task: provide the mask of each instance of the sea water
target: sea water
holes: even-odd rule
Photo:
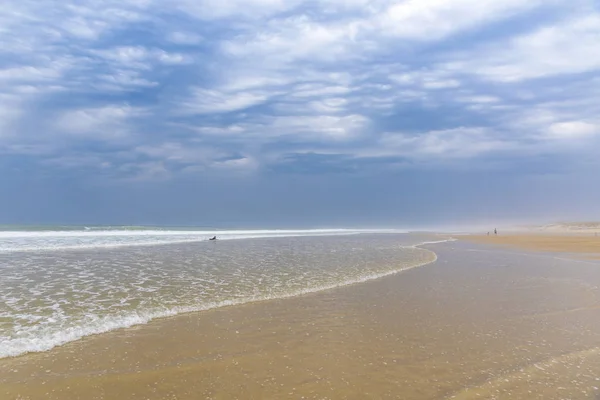
[[[155,318],[257,301],[295,296],[373,279],[432,262],[436,254],[417,247],[425,238],[390,230],[232,230],[228,231],[147,229],[137,228],[124,229],[88,228],[81,229],[0,231],[0,358],[47,350],[85,336],[145,323]],[[218,241],[207,241],[209,237],[216,234]]]

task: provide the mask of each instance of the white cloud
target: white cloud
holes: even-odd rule
[[[352,39],[352,30],[349,26],[335,22],[321,23],[313,21],[306,16],[294,16],[283,20],[277,19],[270,22],[264,27],[228,41],[223,46],[223,50],[229,57],[251,59],[264,63],[264,57],[268,57],[269,64],[286,64],[300,60],[309,60],[318,59],[322,61],[334,61],[340,56],[348,53]]]
[[[547,130],[547,137],[555,139],[566,140],[575,140],[589,137],[595,135],[600,134],[600,124],[594,124],[582,121],[570,121],[566,122],[552,123]]]
[[[45,50],[59,42],[74,40],[91,41],[96,40],[106,33],[119,28],[125,24],[145,19],[143,11],[149,2],[133,0],[118,1],[114,0],[83,0],[77,3],[68,1],[60,2],[40,2],[28,1],[14,2],[3,4],[3,11],[0,16],[0,41],[11,45],[2,49],[27,54],[34,50]]]
[[[383,33],[403,38],[419,40],[436,40],[463,30],[473,28],[485,23],[505,18],[533,8],[544,3],[540,0],[506,0],[502,1],[492,0],[407,0],[400,2],[394,2],[381,15],[376,18],[376,27],[381,29]]]
[[[269,121],[267,130],[273,135],[278,136],[296,136],[300,140],[333,141],[338,141],[342,142],[355,139],[362,134],[364,129],[369,123],[369,119],[362,115],[354,114],[353,115],[337,116],[326,115],[314,116],[288,116],[274,117]]]
[[[186,99],[181,105],[180,111],[184,113],[197,114],[222,113],[241,110],[264,103],[268,99],[271,94],[267,92],[241,92],[233,93],[221,92],[217,90],[213,90],[200,88],[196,88],[192,90],[192,95],[191,99]]]
[[[446,68],[450,70],[478,74],[490,79],[499,81],[514,82],[527,79],[547,77],[564,74],[574,74],[592,71],[600,69],[600,54],[597,50],[600,46],[600,14],[596,13],[581,17],[569,18],[557,25],[544,27],[535,31],[493,46],[478,53],[474,58],[472,54],[463,56],[467,60],[447,64]]]
[[[138,108],[127,106],[109,106],[71,110],[65,112],[59,117],[54,125],[58,133],[66,133],[76,137],[98,140],[102,141],[107,140],[112,140],[124,137],[130,133],[130,128],[128,124],[132,118],[144,115],[144,111]]]
[[[173,6],[202,20],[207,20],[234,17],[248,19],[262,19],[293,8],[302,2],[298,0],[176,0],[172,2]]]
[[[379,143],[384,153],[406,156],[410,158],[427,159],[433,162],[445,159],[460,158],[470,158],[492,152],[507,150],[514,148],[514,143],[497,138],[493,131],[486,128],[474,127],[461,127],[452,129],[430,131],[416,134],[396,133],[387,133],[383,135]]]
[[[202,135],[213,136],[218,136],[229,140],[238,137],[246,136],[248,132],[256,128],[257,124],[234,124],[227,126],[210,126],[204,125],[200,126],[184,124],[173,123],[168,125],[198,133]]]
[[[138,71],[124,70],[117,70],[110,74],[100,75],[98,79],[104,83],[95,84],[95,86],[103,90],[113,91],[121,91],[130,88],[151,87],[158,86],[160,82],[143,79]]]
[[[229,154],[212,147],[191,143],[181,143],[172,141],[163,143],[139,146],[133,149],[133,152],[147,156],[156,159],[164,161],[183,163],[205,164],[216,158],[223,158]]]
[[[0,83],[8,84],[37,83],[48,81],[56,80],[61,77],[64,72],[68,67],[68,65],[57,63],[42,67],[29,65],[0,69]]]
[[[168,34],[167,38],[170,42],[181,45],[196,45],[202,43],[205,39],[199,35],[194,33],[188,32],[175,31]]]
[[[101,20],[85,19],[76,15],[75,17],[67,18],[60,26],[61,30],[71,36],[82,39],[94,40],[98,38],[104,30],[106,30],[108,26],[107,22]]]
[[[96,50],[92,51],[92,53],[106,59],[117,62],[123,64],[130,64],[139,62],[145,60],[150,57],[150,51],[146,47],[140,46],[120,46],[116,47],[103,50]]]
[[[572,87],[567,97],[564,85],[553,85],[555,92],[526,86],[522,81],[531,78],[595,71],[600,67],[596,49],[600,47],[600,15],[592,13],[583,17],[567,6],[587,0],[503,0],[318,0],[311,2],[296,0],[176,0],[169,4],[153,0],[87,0],[52,4],[25,1],[7,5],[11,11],[0,16],[0,40],[7,44],[0,55],[10,55],[0,71],[0,90],[21,95],[15,103],[0,102],[0,136],[16,127],[24,116],[35,122],[37,107],[47,107],[41,116],[58,115],[45,137],[36,138],[37,143],[54,142],[66,148],[80,140],[127,140],[135,157],[152,159],[146,177],[168,177],[172,163],[191,172],[208,168],[252,170],[264,161],[266,151],[285,147],[288,152],[309,144],[322,151],[380,155],[398,155],[420,159],[464,159],[502,151],[515,151],[516,142],[547,149],[541,142],[553,140],[553,151],[560,152],[558,142],[582,140],[595,135],[597,126],[593,114],[598,112],[596,93],[590,89]],[[536,19],[534,30],[515,38],[494,23],[535,9],[566,9],[555,27]],[[149,102],[158,126],[152,138],[141,136],[139,121],[146,110],[118,105],[121,100]],[[457,111],[455,116],[439,115],[441,121],[453,119],[451,126],[481,124],[484,116],[490,127],[447,128],[425,131],[414,126],[443,112],[446,105]],[[76,96],[77,106],[57,111],[69,103],[52,97],[58,91]],[[490,43],[486,35],[470,35],[480,28],[502,39]],[[450,36],[469,31],[464,42],[443,42]],[[104,97],[116,98],[113,105],[100,106],[92,102]],[[34,148],[31,137],[10,147]],[[133,175],[141,166],[132,162],[122,170]],[[459,44],[463,51],[459,55],[441,52]],[[152,92],[152,96],[129,98],[132,91]],[[163,132],[181,141],[155,138]],[[140,30],[152,26],[152,34],[141,37]],[[383,133],[397,124],[399,133]],[[78,157],[62,159],[76,165]],[[403,120],[413,107],[418,112]],[[185,64],[194,65],[188,68],[173,68]],[[492,81],[481,84],[480,76]],[[477,114],[477,122],[468,119]]]
[[[461,96],[456,99],[456,100],[460,102],[480,104],[486,104],[497,103],[501,101],[498,97],[494,96],[484,95],[470,95],[466,96]]]
[[[188,58],[181,54],[167,52],[161,49],[153,48],[148,48],[141,46],[119,46],[111,48],[90,51],[95,55],[122,66],[143,69],[148,69],[152,67],[150,61],[158,61],[165,64],[179,64],[186,63]]]
[[[343,95],[348,93],[352,90],[350,87],[339,85],[323,83],[302,83],[295,86],[290,94],[293,97],[301,98],[318,97],[328,96],[335,95]]]
[[[228,92],[235,92],[258,89],[263,89],[267,88],[272,89],[276,89],[293,83],[300,79],[298,76],[290,76],[280,71],[260,70],[255,71],[244,68],[243,70],[233,71],[228,69],[224,79],[222,90]]]
[[[186,64],[190,62],[189,57],[182,54],[176,53],[170,53],[159,49],[153,51],[152,56],[157,60],[164,64],[169,65],[177,65]]]
[[[224,138],[231,143],[235,142],[247,149],[266,143],[276,143],[280,140],[303,142],[310,141],[324,143],[341,143],[350,142],[362,136],[370,123],[370,119],[362,115],[356,114],[349,114],[345,115],[293,115],[271,116],[258,116],[250,122],[222,127],[200,126],[185,126],[185,128],[203,135],[207,135]]]
[[[419,74],[415,72],[405,72],[407,73],[397,74],[392,74],[388,76],[391,81],[400,85],[413,85],[420,81],[419,76]]]
[[[458,80],[454,79],[439,80],[429,79],[430,80],[425,80],[423,83],[423,87],[426,89],[443,89],[456,88],[462,85],[460,83]]]
[[[355,2],[348,7],[340,7],[341,2],[317,2],[320,11],[326,15],[330,12],[338,18],[315,18],[313,13],[272,18],[248,31],[226,42],[222,49],[231,57],[260,58],[269,57],[269,63],[288,63],[300,60],[317,60],[331,62],[343,59],[358,59],[366,54],[380,52],[388,53],[391,48],[406,47],[407,43],[394,43],[387,39],[402,39],[418,41],[435,41],[464,30],[479,27],[487,23],[504,19],[540,6],[551,6],[555,4],[536,0],[509,0],[500,2],[495,0],[407,0],[403,1]],[[259,1],[259,5],[265,5],[273,15],[283,9],[279,1]],[[229,10],[234,2],[224,2],[223,8]],[[293,8],[295,3],[290,3],[289,8]]]
[[[316,100],[308,103],[308,108],[312,110],[318,114],[326,114],[339,113],[344,111],[349,104],[348,100],[344,98],[334,97],[330,98],[325,98],[320,100]]]
[[[399,73],[393,73],[387,76],[391,82],[401,86],[416,86],[425,90],[452,89],[460,87],[461,83],[456,77],[443,71],[429,70],[418,70],[414,71]]]
[[[156,144],[139,146],[132,150],[132,154],[140,154],[153,160],[149,163],[160,171],[171,173],[170,170],[179,170],[183,173],[198,173],[210,170],[215,170],[247,172],[254,172],[259,165],[256,159],[249,155],[241,156],[238,155],[232,156],[232,152],[205,145],[204,144],[192,141],[184,143],[175,142],[174,141]],[[133,163],[130,168],[135,168]],[[173,168],[174,164],[179,167]]]

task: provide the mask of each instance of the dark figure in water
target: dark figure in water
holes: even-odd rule
[[[215,240],[218,238],[215,236],[211,238],[208,240],[212,240],[210,241]]]
[[[498,230],[494,229],[494,235],[497,235],[497,231]]]

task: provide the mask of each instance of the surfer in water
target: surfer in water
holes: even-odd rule
[[[213,237],[208,240],[211,240],[212,241],[217,239],[216,235],[215,237],[214,235]]]

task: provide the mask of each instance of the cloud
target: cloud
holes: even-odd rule
[[[300,98],[304,100],[311,97],[319,97],[335,95],[343,95],[349,93],[352,89],[346,86],[328,83],[300,83],[295,86],[290,94],[293,97]]]
[[[462,96],[457,99],[458,101],[467,103],[482,104],[492,104],[497,103],[501,101],[501,99],[495,96],[483,95],[469,95],[465,96]]]
[[[426,89],[440,89],[455,88],[460,86],[460,82],[458,80],[454,79],[450,79],[448,80],[427,80],[423,83],[423,87]]]
[[[119,170],[123,175],[120,180],[135,182],[144,181],[151,181],[153,182],[166,180],[172,178],[172,173],[165,165],[163,161],[148,161],[150,162],[136,163],[130,163],[119,166]]]
[[[146,88],[155,87],[159,85],[158,81],[153,81],[143,78],[141,74],[136,71],[121,70],[98,76],[98,82],[94,84],[94,88],[106,91],[117,91],[115,92],[131,90],[134,91],[141,88]]]
[[[236,18],[248,19],[253,20],[267,18],[276,14],[292,9],[302,2],[295,0],[198,0],[177,0],[173,2],[173,6],[201,20],[206,20]]]
[[[21,82],[34,83],[57,79],[61,76],[62,67],[44,67],[22,66],[20,67],[13,67],[0,70],[0,81],[15,83],[16,82],[23,83]]]
[[[254,92],[238,92],[230,93],[201,88],[195,88],[191,90],[192,97],[182,102],[180,111],[185,113],[196,114],[204,114],[230,112],[241,110],[264,103],[269,97],[269,93],[260,91]]]
[[[554,26],[547,26],[495,45],[479,53],[478,57],[463,61],[449,64],[448,68],[454,71],[464,71],[477,74],[492,80],[511,82],[568,74],[578,74],[596,70],[600,68],[600,55],[596,50],[600,45],[600,14],[593,13],[588,15],[567,19]]]
[[[268,57],[270,63],[287,64],[300,60],[316,60],[334,62],[338,57],[348,56],[352,45],[352,27],[344,24],[335,25],[335,23],[323,24],[313,21],[305,15],[280,20],[276,20],[257,33],[253,32],[244,37],[228,41],[224,44],[223,49],[226,55],[237,58],[241,57],[245,58]]]
[[[211,164],[211,169],[215,169],[223,171],[234,171],[244,173],[252,173],[257,169],[259,165],[256,160],[250,157],[239,157],[241,158],[227,159],[229,160],[216,161]]]
[[[35,51],[52,51],[56,45],[71,41],[81,41],[89,43],[99,39],[103,36],[122,27],[145,19],[143,9],[148,2],[133,0],[116,1],[108,0],[97,1],[85,0],[77,3],[68,1],[41,3],[26,1],[7,4],[4,12],[0,19],[0,40],[9,46],[3,46],[2,51],[23,54],[30,54]]]
[[[596,151],[599,80],[592,78],[600,69],[598,56],[600,15],[589,1],[459,0],[294,1],[268,0],[176,0],[168,5],[152,0],[87,0],[77,3],[69,1],[54,5],[25,2],[10,4],[10,12],[0,16],[0,37],[7,46],[0,50],[0,87],[6,96],[0,99],[0,145],[4,152],[35,154],[67,169],[79,163],[131,177],[164,179],[211,170],[262,172],[274,164],[287,167],[302,164],[304,170],[324,169],[355,171],[358,161],[376,167],[404,168],[411,163],[448,166],[465,161],[547,155],[571,157],[573,152],[559,143],[587,143],[586,153]]]
[[[154,144],[148,144],[136,147],[133,152],[155,160],[159,160],[167,162],[172,162],[182,164],[206,164],[210,163],[215,159],[226,158],[230,154],[219,150],[212,147],[196,143],[190,142],[184,144],[177,142],[165,142]]]
[[[417,0],[409,0],[400,2],[394,2],[380,15],[375,19],[377,22],[376,27],[380,29],[385,33],[397,37],[418,40],[437,40],[446,36],[454,34],[463,30],[475,28],[485,23],[503,19],[532,9],[541,4],[539,0],[528,1],[524,0],[509,0],[500,2],[493,0],[456,0],[452,1],[438,0],[421,1]]]
[[[550,125],[547,132],[547,137],[562,140],[568,140],[584,138],[599,134],[600,134],[600,124],[594,124],[582,121],[570,121],[564,122],[554,123]]]
[[[314,18],[312,13],[304,13],[268,20],[267,25],[260,25],[254,30],[227,41],[223,47],[224,52],[230,56],[247,58],[268,57],[270,62],[286,64],[300,60],[318,60],[322,62],[334,62],[346,59],[352,60],[388,51],[394,47],[406,48],[410,43],[395,44],[389,40],[426,41],[439,40],[462,31],[480,27],[484,24],[504,19],[533,9],[545,3],[538,1],[511,0],[502,2],[491,0],[478,1],[472,0],[461,0],[450,2],[443,0],[407,0],[402,2],[390,1],[382,1],[366,3],[361,1],[353,2],[346,7],[340,7],[339,2],[332,2],[331,9],[347,11],[338,14],[338,18]],[[274,13],[282,10],[279,2],[258,2]],[[320,2],[316,4],[322,11],[327,9],[326,2]]]
[[[73,138],[83,138],[101,141],[110,140],[118,140],[130,134],[132,130],[129,124],[133,118],[139,117],[145,115],[144,110],[128,106],[111,106],[77,109],[64,112],[57,120],[54,126],[57,132],[68,134]]]
[[[361,115],[355,114],[354,115],[336,116],[327,115],[304,117],[287,116],[285,117],[276,117],[269,121],[269,130],[278,136],[283,136],[290,135],[298,137],[299,140],[323,141],[344,141],[356,139],[357,135],[360,135],[369,122],[367,118]]]
[[[140,69],[147,69],[151,67],[153,62],[159,62],[163,64],[172,65],[184,64],[188,62],[187,57],[181,54],[167,52],[161,49],[153,48],[150,49],[142,46],[118,46],[111,48],[92,51],[92,54],[105,60],[117,66]]]
[[[200,44],[204,41],[203,37],[199,35],[194,33],[186,32],[175,31],[168,34],[167,39],[173,43],[181,45],[191,45],[191,46]]]
[[[381,141],[382,147],[392,154],[421,159],[433,158],[433,160],[476,157],[489,153],[514,149],[515,143],[500,139],[489,129],[477,127],[461,127],[452,129],[428,131],[419,134],[393,133],[387,133],[382,136]]]

